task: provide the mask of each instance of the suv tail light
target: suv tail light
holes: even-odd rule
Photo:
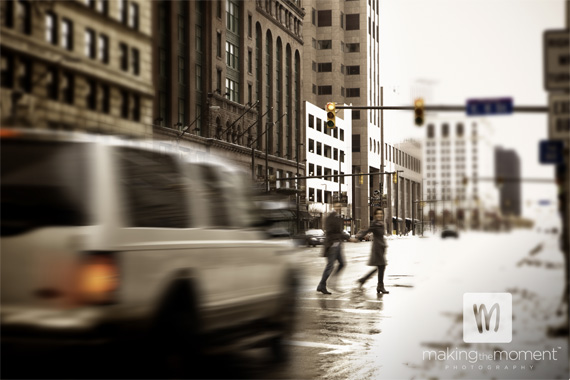
[[[84,257],[79,270],[78,289],[81,302],[91,304],[111,304],[116,302],[117,292],[119,288],[119,271],[117,258],[115,253],[111,252],[87,252]]]

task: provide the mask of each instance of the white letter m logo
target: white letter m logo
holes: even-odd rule
[[[463,296],[463,340],[467,343],[508,343],[512,341],[512,295],[509,293],[465,293]],[[490,326],[493,322],[494,326]]]
[[[483,333],[483,329],[481,317],[484,313],[485,320],[486,330],[489,331],[490,323],[491,318],[495,310],[497,311],[496,318],[495,327],[494,331],[497,332],[499,328],[500,320],[500,307],[498,303],[495,303],[491,308],[489,312],[487,312],[486,304],[481,304],[478,311],[477,309],[477,305],[473,303],[473,310],[477,324],[478,329],[479,333]]]

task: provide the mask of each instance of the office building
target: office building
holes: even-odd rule
[[[521,216],[521,184],[520,179],[521,172],[520,159],[516,151],[502,148],[503,147],[495,147],[495,182],[499,190],[499,200],[500,210],[503,216]]]
[[[301,145],[304,140],[303,110],[301,89],[303,45],[302,29],[304,14],[299,1],[276,2],[262,1],[217,0],[213,1],[152,1],[153,23],[155,27],[152,44],[154,64],[155,102],[153,111],[155,138],[171,140],[184,149],[202,154],[214,154],[225,158],[251,171],[252,177],[263,190],[288,188],[292,190],[298,187],[295,181],[281,180],[304,173],[303,150]]]
[[[424,199],[428,202],[424,209],[425,216],[432,225],[457,223],[462,228],[483,229],[497,211],[498,201],[497,191],[492,180],[494,173],[494,159],[493,148],[489,139],[490,129],[487,125],[480,126],[477,121],[456,120],[442,122],[438,125],[434,123],[428,124],[426,130],[426,140],[424,148],[425,161],[424,166]]]
[[[302,5],[306,14],[303,26],[303,85],[302,94],[304,100],[321,108],[328,102],[366,106],[380,105],[379,64],[380,51],[379,40],[379,0],[359,0],[343,1],[321,0],[305,0]],[[380,172],[381,151],[380,114],[379,110],[355,110],[351,112],[352,128],[352,136],[345,136],[351,142],[352,173]],[[373,191],[379,189],[379,180],[377,175],[371,182],[369,176],[363,176],[362,184],[358,181],[353,184],[353,216],[357,227],[368,225],[371,209],[368,198]],[[339,114],[342,119],[347,120],[346,112]]]

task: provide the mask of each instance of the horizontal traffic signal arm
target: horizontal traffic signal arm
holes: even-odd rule
[[[293,177],[285,178],[287,177],[280,178],[276,178],[276,181],[286,181],[304,179],[322,179],[327,178],[348,177],[371,176],[382,174],[393,174],[396,172],[375,172],[371,173],[349,174],[326,175],[314,176],[303,176]]]
[[[396,171],[392,172],[374,172],[370,173],[348,174],[329,175],[311,176],[305,176],[276,178],[276,181],[287,181],[303,179],[323,179],[327,178],[348,177],[371,176],[383,174],[391,175],[396,173]],[[556,181],[554,179],[542,178],[503,178],[502,181],[505,182],[524,182],[547,183],[553,183]],[[478,177],[476,181],[496,181],[496,177]]]
[[[335,109],[355,109],[364,110],[368,109],[383,110],[414,110],[414,106],[343,106],[337,105]],[[424,105],[424,110],[427,111],[454,112],[466,112],[466,105],[456,106],[434,105],[430,106]],[[513,112],[540,113],[548,113],[549,110],[547,106],[513,106]]]

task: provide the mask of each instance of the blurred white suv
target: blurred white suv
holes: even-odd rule
[[[232,349],[240,345],[270,344],[278,353],[284,336],[291,328],[297,276],[291,258],[292,246],[279,241],[268,240],[256,225],[257,217],[248,193],[247,175],[226,165],[204,162],[193,162],[180,152],[167,153],[155,146],[159,143],[124,142],[115,138],[55,133],[42,133],[13,129],[1,129],[1,332],[3,355],[18,347],[40,344],[47,347],[63,345],[124,344],[131,342],[145,346],[159,367],[163,364],[189,370],[199,351]]]

